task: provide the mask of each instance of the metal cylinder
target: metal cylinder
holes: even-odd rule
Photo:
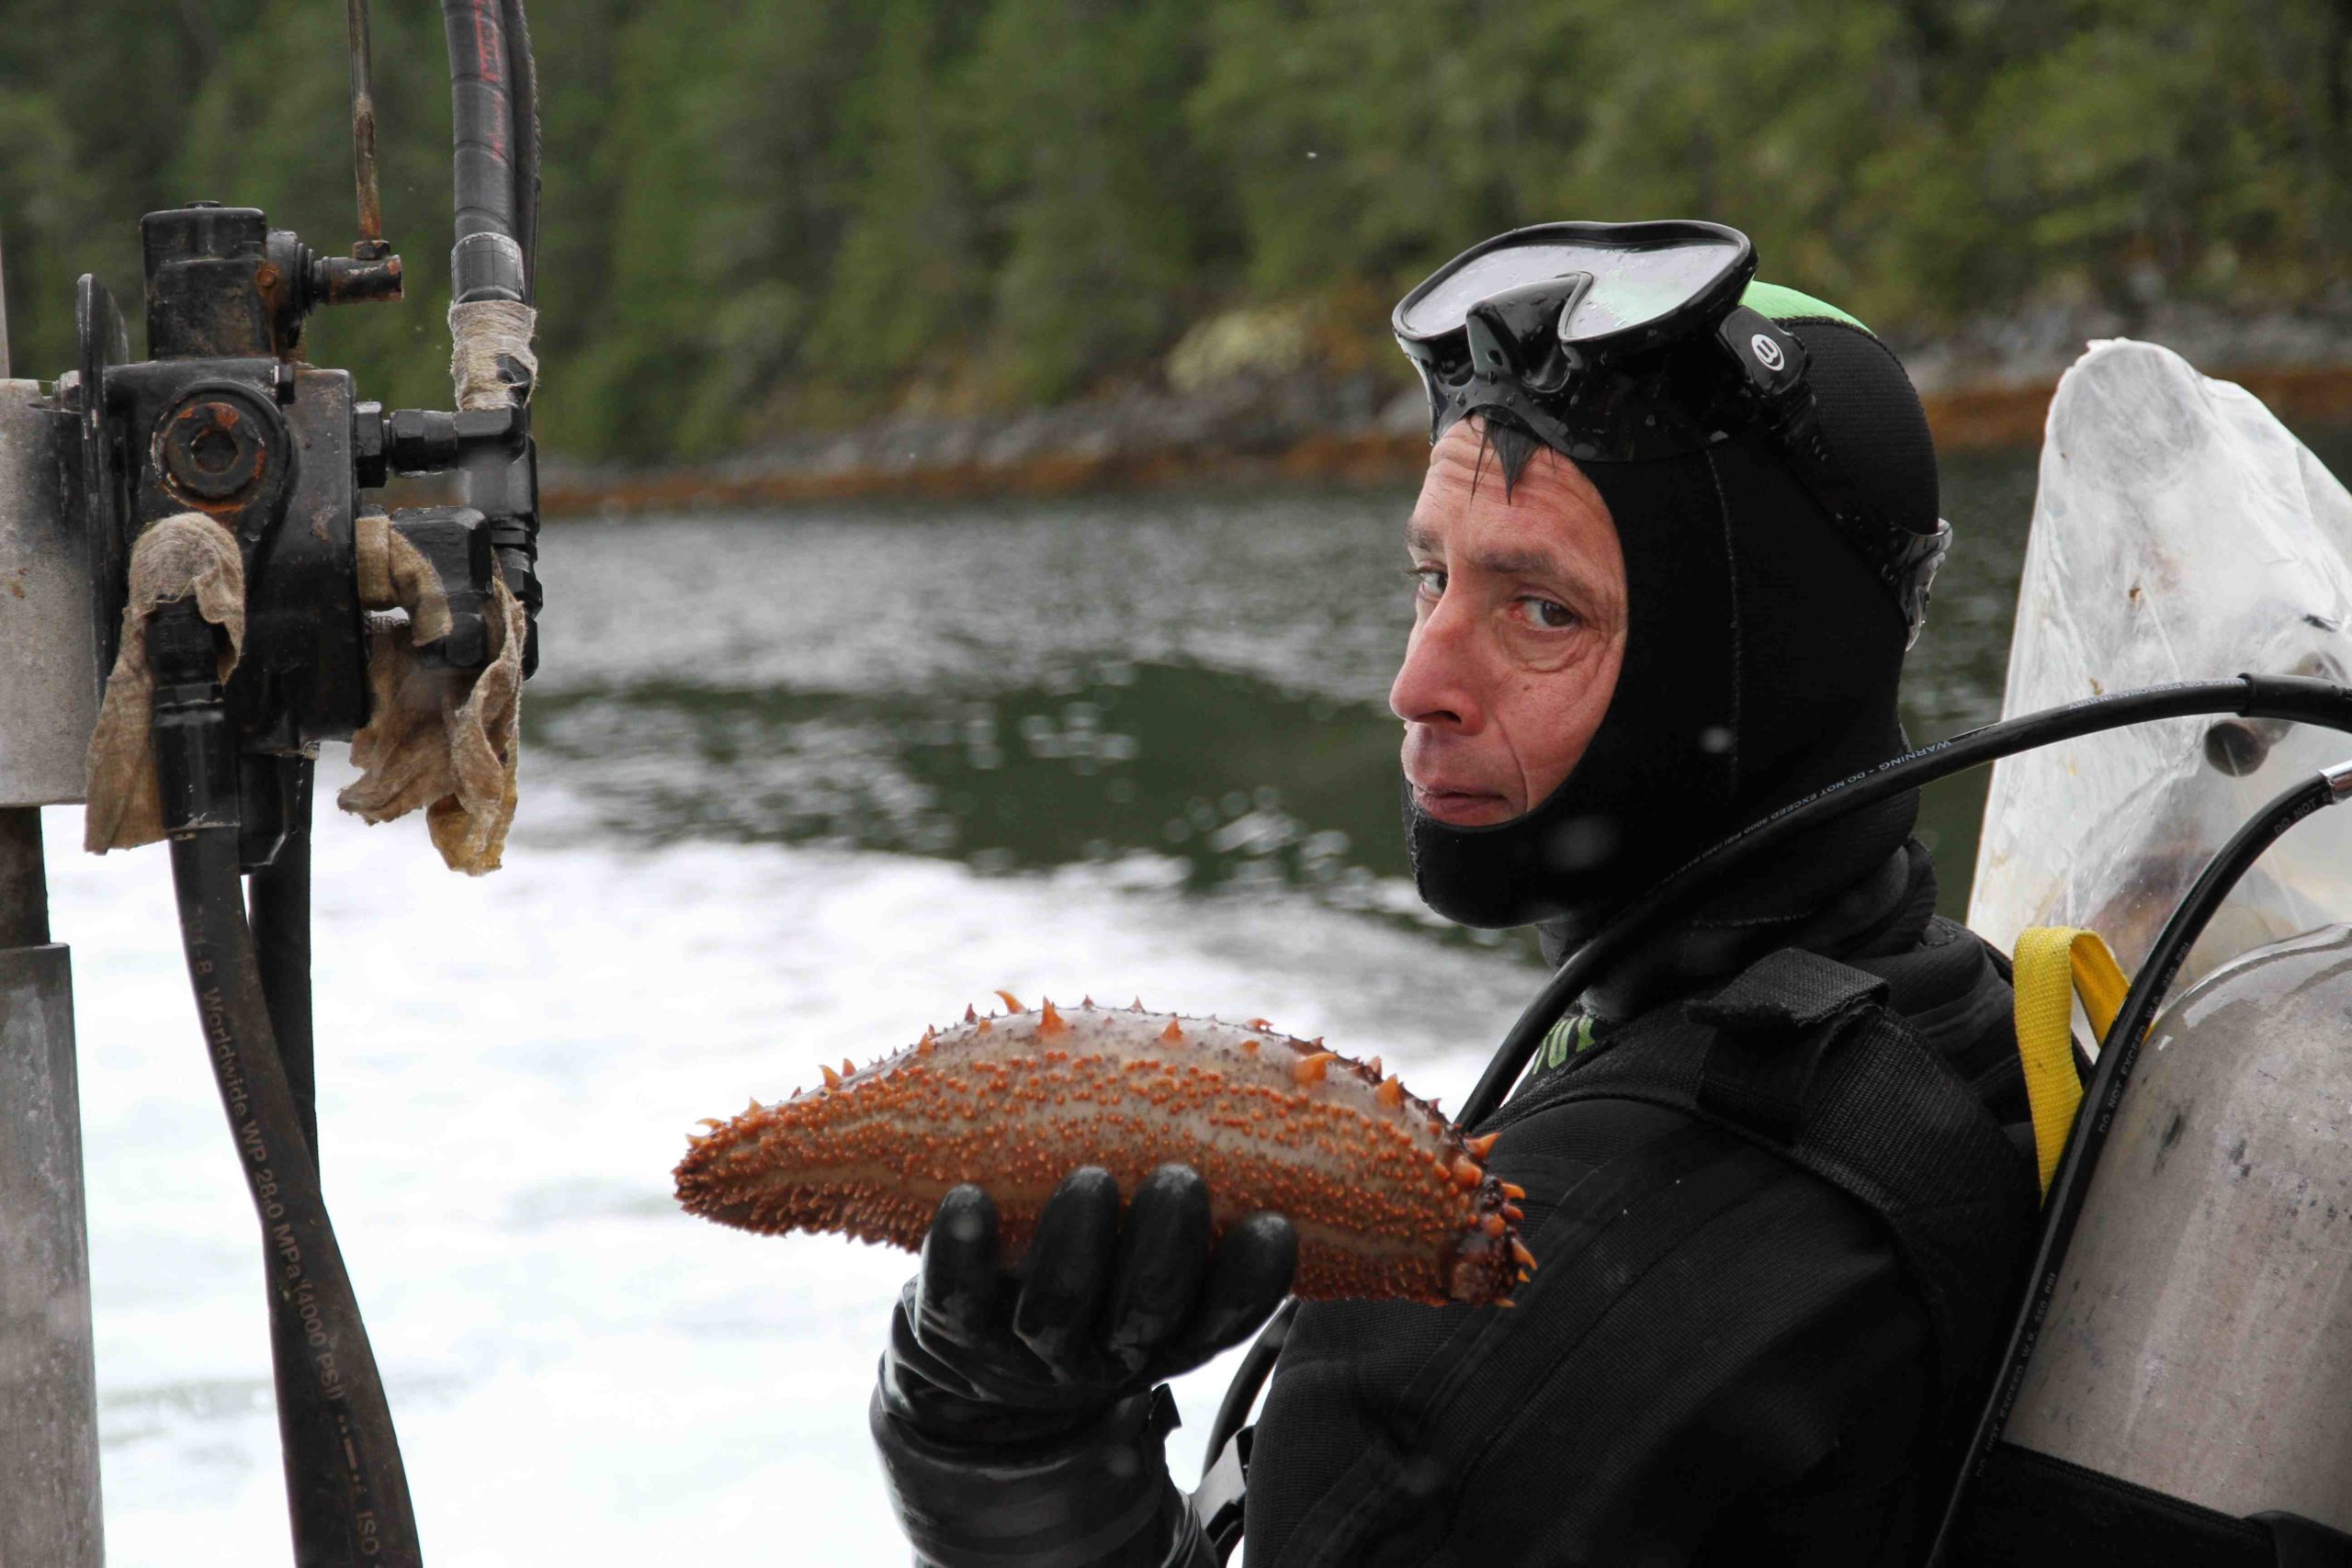
[[[2235,1517],[2276,1509],[2352,1530],[2352,929],[2338,927],[2275,943],[2220,969],[2182,996],[2153,1029],[2093,1184],[2006,1436],[2018,1445]]]
[[[69,962],[62,944],[0,949],[0,1563],[98,1568],[103,1559],[91,1313]]]
[[[79,444],[73,418],[42,400],[38,382],[10,379],[4,297],[0,299],[0,1563],[101,1568],[103,1551],[91,1303],[68,950],[50,942],[40,805],[84,798],[83,756],[96,717],[96,684],[86,550],[69,516],[66,478]]]
[[[95,720],[98,680],[93,647],[87,547],[70,520],[64,478],[77,459],[78,437],[71,416],[41,404],[38,382],[0,379],[0,808],[78,802],[85,795],[85,755]]]

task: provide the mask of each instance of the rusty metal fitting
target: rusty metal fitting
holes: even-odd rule
[[[209,512],[243,499],[258,484],[267,466],[267,440],[252,411],[223,399],[207,398],[182,407],[165,417],[156,435],[159,465],[170,488],[193,504]]]
[[[347,258],[329,256],[316,258],[311,265],[311,299],[314,304],[335,305],[398,300],[401,298],[403,280],[401,261],[379,241],[374,245],[382,254]],[[355,253],[371,248],[367,241],[354,247]]]

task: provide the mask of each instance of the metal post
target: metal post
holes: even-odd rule
[[[34,409],[34,384],[6,379],[6,326],[0,326],[0,572],[11,584],[0,605],[0,669],[10,671],[0,698],[0,1563],[100,1568],[103,1555],[90,1294],[69,957],[50,937],[39,805],[79,798],[78,750],[88,739],[96,686],[88,631],[87,569],[65,519],[60,443],[68,425]]]
[[[47,942],[45,888],[38,809],[0,809],[0,1562],[97,1568],[103,1561],[94,1364],[69,959],[66,947]]]

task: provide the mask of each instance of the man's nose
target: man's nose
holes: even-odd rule
[[[1406,721],[1468,733],[1476,733],[1484,724],[1483,704],[1479,699],[1471,617],[1460,612],[1460,600],[1442,598],[1415,627],[1388,697],[1392,713]]]

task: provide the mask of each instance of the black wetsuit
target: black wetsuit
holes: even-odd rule
[[[1756,954],[1758,941],[1719,942],[1694,972],[1685,954],[1594,999],[1602,1015],[1560,1031],[1504,1112],[1490,1169],[1526,1190],[1524,1233],[1542,1267],[1510,1312],[1352,1302],[1306,1304],[1283,1348],[1254,1438],[1246,1507],[1250,1568],[1339,1564],[1607,1565],[1792,1562],[1860,1565],[1905,1562],[1959,1389],[1979,1385],[2008,1279],[1989,1278],[1956,1307],[1973,1366],[1939,1365],[1928,1309],[1885,1226],[1855,1199],[1756,1143],[1669,1109],[1607,1098],[1512,1115],[1652,1009],[1675,1008]],[[2015,1213],[1993,1256],[2015,1251],[2031,1220],[2030,1129],[2013,1044],[2009,987],[1996,958],[1963,928],[1933,918],[1934,872],[1915,843],[1832,902],[1837,910],[1778,938],[1889,980],[1888,1001],[2003,1125],[2017,1151]]]
[[[1602,978],[1489,1126],[1502,1130],[1487,1168],[1525,1190],[1523,1235],[1541,1266],[1510,1311],[1340,1301],[1303,1306],[1282,1349],[1250,1453],[1244,1528],[1249,1568],[1901,1563],[1942,1478],[1951,1427],[1984,1380],[2036,1214],[2030,1134],[2003,964],[1962,928],[1934,919],[1935,874],[1911,833],[1917,800],[1904,795],[1838,818],[1712,891],[1702,914]],[[1719,444],[1668,459],[1583,465],[1616,525],[1627,577],[1628,634],[1611,706],[1564,784],[1510,823],[1458,829],[1406,807],[1416,886],[1433,909],[1472,926],[1545,925],[1547,957],[1558,958],[1707,844],[1905,750],[1895,703],[1908,627],[1881,578],[1844,539],[1763,434],[1736,430]],[[876,1438],[909,1533],[956,1568],[1199,1568],[1216,1560],[1159,1467],[1165,1406],[1136,1393],[1090,1428],[1003,1455],[926,1443],[908,1423],[877,1416]],[[1807,347],[1823,428],[1850,478],[1893,522],[1920,535],[1936,528],[1938,490],[1927,423],[1898,364],[1868,333],[1842,318],[1786,322]],[[1785,1139],[1724,1111],[1749,1089],[1760,1114],[1783,1067],[1826,1098]],[[1776,984],[1801,1013],[1809,993],[1844,996],[1834,1027],[1765,1040]],[[1679,1101],[1643,1074],[1696,1064],[1697,1095]]]

